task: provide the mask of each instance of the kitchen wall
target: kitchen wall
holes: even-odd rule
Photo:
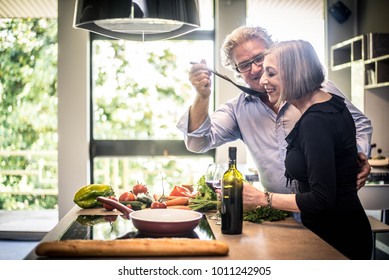
[[[89,132],[89,79],[88,72],[89,68],[88,51],[88,43],[89,37],[88,33],[82,30],[77,30],[72,27],[75,3],[75,0],[58,0],[58,40],[59,44],[58,57],[58,133],[59,137],[58,142],[58,182],[59,218],[61,218],[74,206],[73,197],[78,188],[89,182]]]
[[[358,0],[358,30],[360,34],[365,34],[370,32],[383,33],[389,33],[389,20],[388,16],[389,10],[389,1],[385,0],[373,0],[375,1],[367,0]]]

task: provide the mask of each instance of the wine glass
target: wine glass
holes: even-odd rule
[[[216,224],[220,225],[221,223],[221,216],[220,212],[221,200],[221,183],[222,177],[224,172],[223,167],[221,164],[213,163],[208,166],[206,173],[205,179],[207,186],[208,186],[216,193],[217,201],[217,212],[209,219],[217,220]]]

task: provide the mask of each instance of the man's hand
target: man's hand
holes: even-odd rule
[[[211,73],[207,69],[205,60],[201,60],[201,62],[193,64],[189,73],[189,79],[192,84],[195,88],[197,93],[194,101],[190,108],[189,115],[188,132],[192,132],[198,129],[204,122],[208,117],[210,97],[211,93],[211,82],[210,77]]]
[[[359,170],[360,170],[357,176],[357,190],[358,190],[364,186],[366,182],[367,178],[370,173],[371,169],[371,167],[365,154],[363,153],[358,153],[358,160]]]
[[[190,70],[189,75],[189,79],[192,84],[195,88],[199,96],[203,98],[209,98],[209,97],[211,93],[211,80],[210,78],[211,74],[206,68],[206,63],[205,59],[200,61],[202,62],[193,64],[193,65]]]

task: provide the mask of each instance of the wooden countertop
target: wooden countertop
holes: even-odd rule
[[[260,259],[267,260],[335,260],[346,259],[346,257],[302,225],[298,223],[291,218],[285,220],[276,222],[265,222],[262,224],[257,224],[249,222],[244,222],[243,227],[243,233],[239,235],[225,235],[221,233],[220,226],[216,224],[214,220],[208,220],[216,239],[226,242],[229,247],[229,253],[227,256],[189,257],[182,257],[182,259],[207,259],[246,260],[256,260]],[[57,241],[61,235],[79,215],[96,215],[107,214],[107,212],[101,209],[81,209],[76,205],[41,241]],[[34,250],[25,259],[39,259]]]

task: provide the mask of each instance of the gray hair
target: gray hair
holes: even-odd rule
[[[278,59],[278,68],[280,73],[281,90],[280,101],[287,101],[296,100],[309,95],[320,89],[325,77],[325,73],[324,68],[312,45],[308,42],[303,40],[292,40],[290,41],[284,41],[274,45],[267,51],[267,54],[272,53]]]
[[[232,56],[232,51],[233,53],[234,48],[243,43],[250,40],[257,40],[262,41],[265,45],[267,49],[274,44],[274,43],[271,37],[272,36],[267,33],[266,29],[260,27],[256,27],[242,26],[232,31],[225,39],[222,45],[221,50],[221,62],[224,67],[234,70],[235,66]]]

